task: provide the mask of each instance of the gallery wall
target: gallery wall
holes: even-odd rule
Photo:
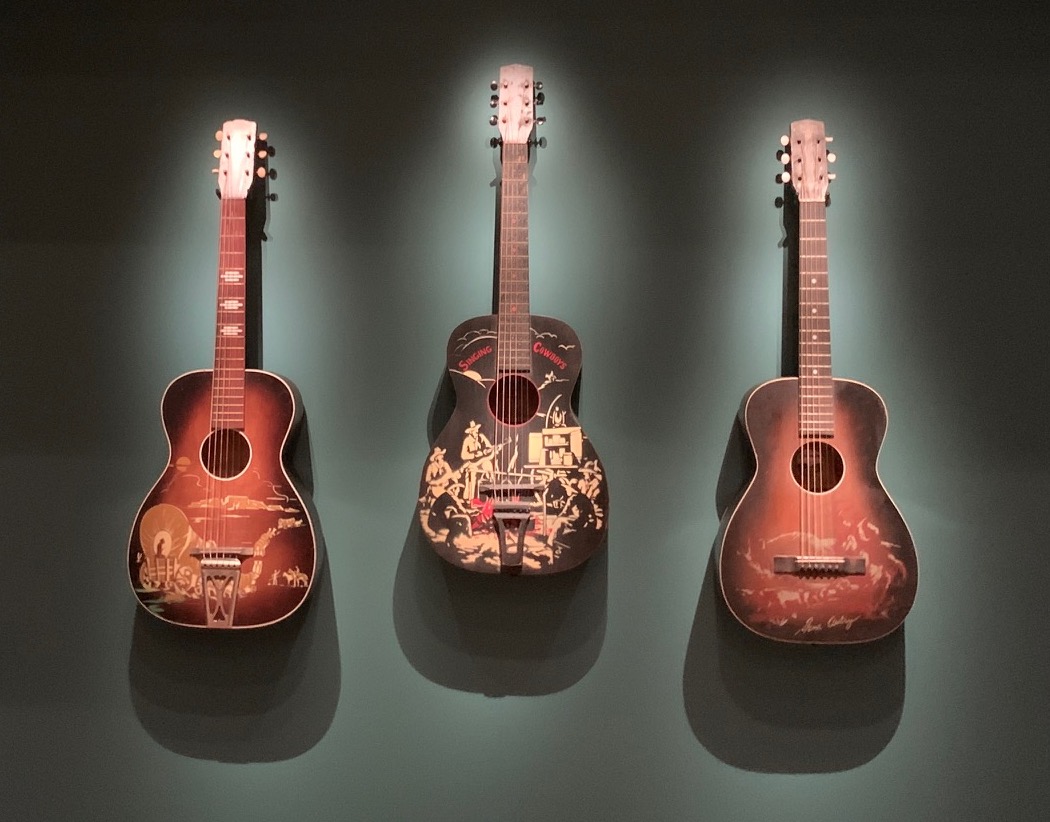
[[[9,507],[0,553],[0,815],[9,819],[807,819],[1032,819],[1047,799],[1048,752],[1045,526],[1048,465],[1045,205],[1049,26],[1025,13],[973,4],[808,4],[614,3],[249,5],[8,4],[0,14],[0,378],[0,473]],[[784,238],[775,153],[790,121],[822,118],[839,154],[828,219],[835,371],[878,389],[891,415],[879,473],[912,529],[921,565],[918,598],[903,630],[871,646],[809,650],[760,641],[735,623],[721,604],[711,562],[721,512],[744,478],[734,417],[745,391],[783,371]],[[125,578],[130,522],[167,458],[158,400],[173,376],[211,363],[217,213],[211,160],[214,130],[233,117],[254,118],[277,148],[262,263],[263,365],[297,383],[308,417],[296,464],[312,491],[329,558],[306,610],[275,628],[233,635],[175,630],[141,612]],[[607,550],[579,570],[547,579],[492,578],[453,570],[424,545],[413,522],[420,473],[444,407],[443,348],[454,325],[491,309],[496,152],[489,147],[489,81],[506,62],[529,62],[545,85],[546,145],[533,162],[531,197],[532,312],[565,319],[584,342],[580,419],[604,461],[611,493]]]

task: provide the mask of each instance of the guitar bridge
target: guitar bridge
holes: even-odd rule
[[[858,557],[799,555],[794,556],[781,555],[773,557],[773,572],[778,574],[817,575],[864,575],[866,571],[866,558]]]
[[[511,483],[489,484],[483,483],[478,490],[491,501],[499,545],[501,569],[508,573],[517,573],[521,569],[524,552],[524,540],[532,519],[533,510],[540,504],[539,496],[544,486],[534,483]]]
[[[235,607],[238,593],[242,561],[254,555],[254,548],[203,548],[190,551],[191,555],[197,558],[200,563],[202,595],[205,607],[206,628],[232,628]]]

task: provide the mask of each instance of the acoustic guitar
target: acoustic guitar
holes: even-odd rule
[[[264,196],[269,148],[253,121],[231,120],[218,133],[219,252],[214,367],[180,375],[166,388],[160,409],[169,447],[169,462],[135,517],[128,553],[128,572],[137,600],[151,615],[175,625],[222,629],[252,628],[277,623],[297,610],[310,592],[320,559],[311,516],[285,465],[285,451],[302,415],[297,390],[286,380],[268,372],[245,367],[247,220],[247,195]]]
[[[603,465],[575,416],[572,400],[582,366],[580,340],[564,321],[530,314],[528,223],[529,150],[535,142],[536,106],[543,102],[542,84],[534,81],[532,67],[521,65],[502,66],[490,103],[498,112],[489,121],[500,130],[492,145],[501,147],[501,179],[499,190],[496,314],[467,319],[452,332],[447,347],[447,366],[455,391],[455,406],[447,424],[434,442],[422,474],[417,512],[422,531],[437,553],[453,565],[475,572],[533,575],[557,573],[578,566],[602,546],[608,523],[608,491]]]
[[[918,572],[915,550],[908,528],[879,478],[877,460],[887,427],[887,408],[878,393],[860,382],[832,377],[826,219],[830,155],[822,121],[804,120],[793,122],[780,157],[788,168],[781,177],[798,200],[798,377],[785,377],[760,384],[744,398],[740,418],[755,459],[755,473],[739,501],[725,515],[719,555],[720,586],[730,611],[747,628],[770,639],[800,643],[848,644],[876,640],[900,627],[915,598]]]

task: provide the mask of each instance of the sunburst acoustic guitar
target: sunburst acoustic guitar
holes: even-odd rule
[[[529,148],[534,144],[535,108],[544,97],[529,65],[502,66],[491,101],[497,112],[490,121],[499,128],[502,172],[499,192],[496,314],[466,320],[452,332],[447,347],[447,365],[455,390],[455,408],[435,442],[422,473],[417,513],[423,534],[440,556],[456,566],[475,572],[532,575],[552,574],[578,566],[602,546],[608,524],[608,492],[603,466],[573,412],[572,397],[581,369],[580,341],[564,321],[530,314],[528,222]]]
[[[222,629],[252,628],[277,623],[297,610],[309,594],[321,560],[311,516],[285,465],[285,451],[302,415],[297,392],[289,381],[268,372],[245,367],[247,202],[249,194],[263,196],[268,146],[253,121],[231,120],[218,132],[219,252],[214,368],[183,373],[168,386],[162,400],[162,418],[169,446],[169,462],[135,517],[128,553],[128,574],[138,602],[153,616],[175,625]]]
[[[798,197],[798,375],[765,382],[746,395],[740,418],[755,457],[756,471],[738,503],[726,513],[719,554],[720,585],[729,610],[745,627],[765,637],[786,642],[844,644],[876,640],[900,627],[915,598],[918,572],[914,543],[904,520],[882,484],[876,464],[887,426],[887,411],[881,396],[863,383],[832,377],[826,220],[829,154],[822,121],[794,121],[781,156],[787,168],[782,177]]]

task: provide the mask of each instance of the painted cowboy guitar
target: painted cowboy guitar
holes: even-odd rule
[[[792,187],[798,199],[798,354],[799,376],[779,378],[759,385],[744,398],[741,420],[755,457],[756,471],[739,502],[726,513],[719,557],[720,586],[730,611],[744,626],[765,637],[786,642],[841,644],[873,641],[893,631],[902,623],[916,595],[918,568],[912,539],[904,520],[882,485],[876,463],[887,426],[887,410],[880,396],[865,384],[832,376],[831,359],[826,221],[829,155],[823,123],[813,120],[794,121],[780,157],[788,168],[780,178]]]
[[[169,446],[168,465],[141,506],[132,529],[128,557],[129,579],[140,604],[157,618],[176,625],[223,629],[259,627],[280,621],[298,609],[310,591],[320,560],[312,519],[285,466],[285,449],[302,416],[297,392],[289,382],[273,374],[245,367],[247,202],[250,189],[255,197],[267,175],[265,134],[258,134],[254,121],[231,120],[218,132],[219,252],[214,368],[183,373],[168,386],[162,399],[162,418]]]
[[[607,526],[608,494],[604,470],[591,443],[575,417],[571,401],[581,368],[580,342],[573,330],[562,321],[529,313],[528,218],[529,148],[535,144],[535,107],[543,102],[542,84],[534,81],[531,66],[503,66],[490,103],[498,112],[490,119],[500,133],[502,169],[499,206],[496,314],[466,320],[451,333],[447,348],[447,364],[456,394],[454,413],[434,443],[423,470],[417,512],[423,533],[440,556],[458,567],[477,572],[536,575],[560,572],[578,566],[602,546]]]

